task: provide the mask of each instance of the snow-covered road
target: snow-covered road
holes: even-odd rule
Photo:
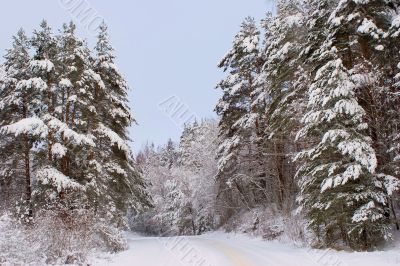
[[[111,257],[107,261],[103,260],[94,262],[93,265],[143,266],[270,266],[356,266],[360,265],[365,266],[400,266],[400,251],[395,249],[383,252],[363,253],[355,253],[324,251],[319,251],[302,248],[296,248],[292,246],[274,242],[267,242],[256,239],[252,239],[245,236],[219,233],[215,233],[202,236],[194,237],[159,238],[145,237],[139,237],[128,233],[129,250]]]

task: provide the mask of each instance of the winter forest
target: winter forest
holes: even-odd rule
[[[92,48],[78,34],[73,21],[56,31],[44,19],[32,33],[21,29],[10,40],[0,70],[0,265],[180,265],[163,261],[167,253],[183,265],[211,266],[234,265],[342,265],[395,265],[399,264],[400,191],[400,2],[396,0],[278,0],[276,13],[267,13],[261,22],[249,16],[241,24],[230,48],[217,65],[225,77],[215,86],[221,97],[215,104],[216,118],[205,118],[186,123],[179,141],[168,140],[165,145],[148,144],[133,153],[129,128],[136,123],[128,96],[130,87],[117,63],[106,22],[98,28],[96,45]],[[130,252],[157,253],[156,243],[170,252],[161,253],[159,262],[150,262],[129,256]],[[225,264],[206,252],[206,241],[224,243],[220,251],[230,258]],[[174,251],[182,239],[187,239],[192,251],[199,250],[196,262]],[[323,262],[317,251],[328,252],[334,259]],[[158,239],[144,248],[131,243]],[[281,259],[273,261],[270,254],[274,254]]]

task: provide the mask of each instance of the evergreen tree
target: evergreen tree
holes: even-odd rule
[[[390,63],[391,61],[391,69],[390,73],[395,74],[392,80],[392,86],[387,96],[388,100],[386,107],[390,105],[390,114],[394,122],[390,138],[392,142],[390,149],[390,153],[392,154],[392,165],[393,171],[396,176],[399,176],[400,172],[400,168],[399,164],[400,160],[400,144],[399,123],[399,103],[400,97],[399,93],[400,83],[400,52],[396,49],[400,38],[400,11],[397,6],[397,12],[395,12],[391,19],[391,26],[389,30],[389,37],[387,43],[388,57]]]
[[[46,86],[42,80],[38,79],[30,79],[29,66],[31,60],[29,54],[29,41],[22,28],[13,39],[13,47],[6,52],[4,65],[5,75],[3,79],[0,97],[0,123],[2,136],[1,143],[1,171],[2,183],[4,183],[5,195],[8,195],[7,201],[13,201],[19,198],[23,199],[23,206],[22,215],[32,216],[32,178],[31,167],[32,149],[37,139],[42,132],[36,131],[39,127],[40,121],[37,119],[29,119],[37,113],[34,107],[37,104],[39,91]],[[16,127],[21,124],[20,128]]]
[[[390,238],[389,222],[387,218],[389,205],[388,196],[396,186],[388,166],[388,133],[381,123],[384,119],[387,100],[389,73],[385,64],[384,54],[386,33],[390,25],[390,15],[393,5],[387,1],[364,1],[342,0],[336,5],[331,1],[310,1],[312,9],[306,48],[302,54],[314,81],[309,90],[309,103],[303,119],[305,125],[298,137],[305,136],[320,142],[298,156],[307,159],[297,176],[302,176],[300,200],[309,216],[313,216],[311,223],[314,230],[324,236],[328,246],[337,240],[339,231],[343,240],[354,248],[363,249],[374,246],[382,239]],[[332,202],[335,196],[335,202],[347,207],[334,206]],[[327,212],[326,208],[335,210],[336,214]],[[347,194],[345,203],[338,201]],[[387,121],[393,122],[392,118],[386,116]],[[344,210],[339,216],[338,209]],[[344,142],[348,148],[343,150]],[[316,195],[320,196],[317,201]]]
[[[388,210],[383,185],[376,173],[377,161],[370,139],[365,133],[367,126],[363,121],[366,112],[358,104],[354,93],[355,86],[350,79],[350,75],[343,65],[341,59],[333,59],[325,64],[317,73],[315,81],[310,88],[308,108],[303,120],[305,127],[299,132],[298,139],[307,136],[316,137],[321,141],[315,146],[299,154],[298,158],[304,159],[305,163],[300,169],[298,175],[301,179],[300,184],[301,191],[299,201],[310,220],[310,227],[330,245],[334,242],[339,235],[346,242],[356,247],[361,243],[367,248],[375,244],[380,240],[389,238],[390,230],[385,214]]]
[[[266,175],[274,177],[269,185],[274,193],[273,200],[281,208],[293,205],[295,186],[292,178],[295,170],[295,165],[288,166],[292,159],[292,154],[298,149],[294,141],[295,132],[299,127],[299,121],[305,105],[304,97],[308,80],[307,74],[301,64],[300,54],[304,44],[305,30],[305,12],[300,1],[278,1],[278,13],[275,18],[268,18],[264,21],[265,35],[265,50],[263,54],[265,61],[262,71],[263,89],[265,95],[265,113],[263,122],[265,126],[264,133],[263,153],[267,158],[264,164],[266,169],[270,169]]]
[[[83,42],[75,37],[75,24],[64,25],[62,35],[56,40],[46,22],[42,22],[40,31],[35,31],[31,42],[35,49],[34,74],[47,82],[49,88],[43,96],[41,116],[47,127],[47,139],[42,146],[42,154],[35,159],[40,162],[37,173],[38,186],[37,190],[38,200],[42,201],[50,208],[61,209],[65,207],[65,211],[82,208],[86,203],[86,179],[81,172],[85,169],[84,164],[85,158],[82,152],[87,146],[95,146],[91,135],[77,126],[86,122],[80,119],[80,110],[77,104],[85,100],[79,98],[79,92],[84,90],[83,75],[89,63],[87,55],[84,51]],[[47,147],[46,152],[43,150]]]
[[[8,197],[9,202],[22,196],[23,203],[19,208],[22,215],[30,221],[33,215],[33,205],[37,211],[52,210],[72,218],[79,209],[93,210],[98,216],[114,222],[119,226],[123,225],[123,217],[130,208],[137,212],[151,205],[145,182],[136,168],[128,142],[127,129],[134,120],[129,110],[127,96],[127,85],[113,62],[112,49],[107,40],[106,27],[102,26],[99,43],[97,47],[98,59],[94,59],[85,42],[77,37],[75,33],[76,27],[73,23],[65,24],[60,36],[54,36],[46,21],[42,21],[39,30],[34,30],[33,37],[29,40],[21,30],[14,39],[13,48],[7,52],[5,66],[5,77],[1,77],[0,104],[0,122],[2,138],[0,145],[2,152],[0,167],[1,189],[13,193],[13,198]],[[17,191],[11,191],[12,186]]]
[[[34,50],[34,54],[33,59],[30,63],[30,71],[32,76],[42,80],[46,83],[47,89],[41,92],[41,105],[40,116],[42,120],[49,115],[54,116],[54,113],[56,101],[56,93],[57,71],[56,67],[57,61],[56,57],[58,52],[57,49],[57,41],[50,28],[47,22],[43,20],[40,25],[40,29],[34,31],[33,36],[30,41],[31,45]],[[41,154],[40,164],[44,166],[48,165],[49,161],[52,161],[53,139],[53,132],[50,130],[47,135],[48,140],[44,143],[47,147],[47,154],[44,148],[41,150],[43,154]]]
[[[398,197],[399,190],[398,183],[400,179],[400,135],[399,131],[400,119],[399,115],[400,113],[400,96],[399,92],[400,86],[400,53],[397,48],[400,38],[400,9],[398,3],[396,7],[395,2],[391,2],[396,11],[391,13],[391,25],[389,31],[388,38],[386,38],[385,53],[386,64],[390,63],[390,70],[387,69],[388,73],[394,74],[394,78],[390,78],[390,87],[387,92],[384,106],[385,112],[384,112],[386,120],[391,122],[389,127],[386,126],[390,132],[386,137],[390,146],[389,153],[390,157],[387,169],[386,169],[389,173],[397,178],[395,183],[394,190],[387,191],[391,194],[390,200],[393,216],[398,230],[400,230],[400,226],[397,217],[394,198]]]
[[[175,167],[178,163],[179,152],[177,148],[177,144],[171,139],[168,139],[166,146],[163,148],[162,149],[160,156],[161,156],[160,159],[161,164],[169,169],[173,169],[172,168],[175,164]]]
[[[253,204],[252,195],[247,195],[244,187],[256,175],[252,170],[255,162],[251,159],[255,151],[251,141],[254,137],[257,114],[252,112],[252,94],[256,87],[255,77],[259,69],[259,43],[260,33],[253,18],[247,18],[242,24],[240,32],[236,35],[232,48],[222,60],[218,66],[226,71],[229,71],[229,75],[219,83],[218,88],[222,89],[223,95],[216,107],[216,111],[220,118],[219,128],[220,132],[220,143],[218,151],[218,171],[217,175],[221,186],[221,191],[226,191],[226,187],[237,191],[243,204]]]
[[[95,70],[99,75],[105,86],[97,86],[94,97],[96,112],[102,117],[94,132],[97,142],[99,161],[103,168],[102,175],[102,185],[107,191],[107,207],[111,210],[117,210],[116,216],[118,217],[118,211],[123,213],[130,208],[137,212],[142,210],[151,205],[149,196],[145,190],[146,186],[138,170],[134,164],[134,160],[128,142],[128,127],[135,122],[130,110],[127,97],[129,88],[124,78],[116,66],[115,61],[114,50],[110,44],[107,30],[107,26],[103,23],[100,28],[97,44],[95,49],[96,53]]]

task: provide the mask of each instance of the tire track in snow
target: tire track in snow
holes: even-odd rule
[[[256,266],[236,251],[224,244],[221,243],[216,245],[219,250],[220,250],[225,254],[231,259],[235,266]]]
[[[256,264],[247,258],[249,258],[248,254],[242,250],[236,248],[226,243],[214,240],[215,239],[208,239],[206,238],[202,240],[213,246],[219,251],[224,254],[227,259],[232,263],[232,266],[256,266]]]

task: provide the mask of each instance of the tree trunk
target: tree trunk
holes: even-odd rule
[[[391,197],[390,200],[390,206],[392,213],[393,214],[396,227],[397,230],[400,230],[400,226],[398,220],[397,221],[397,216],[395,211],[393,203],[393,199]]]
[[[26,199],[29,209],[29,217],[32,217],[32,208],[31,199],[32,193],[31,182],[30,163],[30,154],[29,139],[27,135],[25,135],[25,140],[24,138],[25,146],[24,158],[25,164],[25,182],[26,188],[25,186]]]
[[[47,86],[48,88],[47,96],[48,106],[49,113],[53,116],[54,116],[54,104],[55,102],[54,95],[51,90],[52,84],[50,80],[50,78],[48,78]],[[52,151],[52,147],[54,143],[54,138],[53,131],[51,130],[49,130],[48,139],[48,159],[51,163],[53,160]]]
[[[25,192],[26,202],[28,205],[28,216],[31,217],[33,216],[31,199],[32,195],[31,179],[30,164],[30,148],[29,137],[27,133],[26,135],[25,133],[23,143],[24,141],[24,149],[25,179]],[[28,114],[26,102],[26,100],[23,105],[23,118],[27,118]]]

